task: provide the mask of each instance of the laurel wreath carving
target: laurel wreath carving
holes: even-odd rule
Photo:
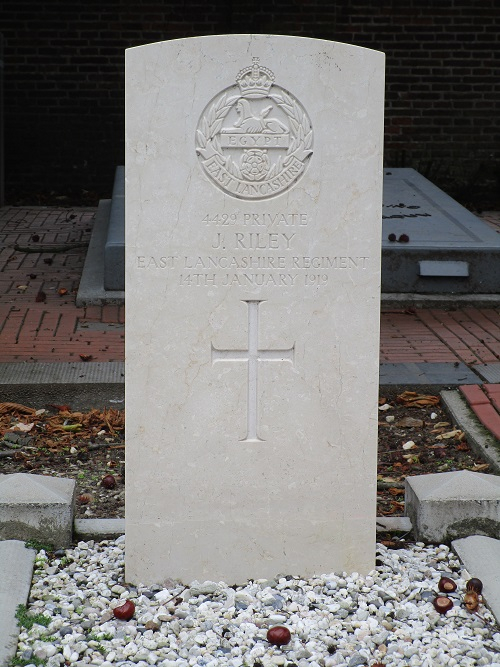
[[[213,103],[207,113],[201,120],[201,128],[196,131],[197,142],[196,150],[205,160],[216,155],[221,165],[233,176],[239,179],[243,178],[238,166],[229,156],[224,156],[218,136],[225,118],[240,95],[229,96],[225,93]],[[268,180],[281,172],[291,161],[294,157],[302,163],[312,152],[312,129],[305,113],[291,97],[282,90],[282,94],[269,94],[268,96],[280,107],[290,120],[291,131],[291,140],[285,158],[280,156],[267,175]]]

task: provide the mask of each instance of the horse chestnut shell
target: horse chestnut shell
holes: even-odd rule
[[[449,593],[454,592],[457,588],[457,584],[451,578],[445,577],[441,577],[438,583],[438,590],[444,593]]]
[[[135,612],[135,604],[131,600],[127,600],[124,604],[118,607],[114,608],[113,613],[116,618],[120,620],[124,620],[126,621],[130,620],[133,616]]]
[[[454,607],[454,605],[452,600],[445,596],[437,596],[433,602],[434,607],[438,613],[444,614]]]
[[[479,606],[479,595],[474,591],[468,591],[464,597],[464,604],[467,609],[471,612],[475,612]]]
[[[271,645],[280,646],[288,644],[291,640],[291,634],[287,627],[281,626],[276,626],[269,629],[267,633],[267,639]]]
[[[101,481],[101,484],[104,488],[109,489],[114,489],[116,486],[116,480],[114,476],[110,474],[108,474],[103,477]]]
[[[477,578],[471,578],[466,584],[466,590],[470,592],[474,592],[478,594],[479,595],[481,595],[483,588],[483,584],[481,580]]]

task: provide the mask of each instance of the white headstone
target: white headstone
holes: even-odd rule
[[[376,455],[384,54],[353,46],[312,39],[263,35],[228,35],[176,40],[127,50],[126,270],[127,326],[126,580],[161,583],[165,578],[224,580],[229,583],[286,572],[303,575],[343,570],[366,572],[374,566],[376,499]]]

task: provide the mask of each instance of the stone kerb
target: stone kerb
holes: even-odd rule
[[[405,511],[412,523],[416,539],[436,543],[447,542],[472,535],[482,535],[500,539],[500,477],[468,471],[453,472],[407,477],[405,483]]]
[[[33,540],[54,545],[55,548],[64,548],[71,544],[72,537],[76,482],[72,479],[60,478],[20,473],[0,475],[0,540]]]

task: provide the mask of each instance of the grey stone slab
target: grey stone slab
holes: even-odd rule
[[[397,237],[405,233],[409,236],[410,242],[414,248],[468,249],[490,247],[500,249],[500,235],[488,225],[423,176],[413,169],[407,168],[384,169],[384,190],[382,215],[383,229],[382,248],[389,248],[405,253],[405,243],[391,243],[388,239],[389,233],[395,233]]]
[[[484,380],[489,383],[500,383],[500,363],[489,363],[485,364],[478,364],[474,366],[475,369]]]
[[[125,299],[125,294],[123,290],[112,291],[104,289],[104,250],[108,232],[111,207],[111,200],[101,200],[95,217],[93,231],[88,249],[76,299],[76,306],[81,307],[90,305],[123,304]]]
[[[483,584],[483,597],[498,623],[500,623],[500,540],[480,535],[475,535],[469,537],[453,541],[452,547],[471,577],[479,578]]]
[[[71,479],[19,473],[0,476],[0,540],[35,540],[51,544],[58,548],[70,546],[72,536],[76,481]]]
[[[485,535],[496,538],[500,538],[500,477],[473,472],[464,470],[453,472],[407,477],[405,481],[405,501],[406,515],[411,519],[416,539],[439,543],[476,534]]]
[[[413,169],[385,169],[384,176],[382,255],[382,292],[434,294],[496,293],[500,291],[500,235],[485,222],[466,209]],[[436,268],[441,265],[440,271],[421,270],[422,262],[432,262]],[[397,239],[406,237],[407,242],[389,241],[391,235]],[[466,276],[463,266],[467,265]],[[461,266],[459,274],[454,273]]]
[[[458,294],[454,293],[442,294],[424,294],[404,292],[398,293],[390,293],[384,292],[381,296],[381,304],[385,307],[394,307],[401,308],[416,307],[439,308],[459,308],[468,306],[472,306],[480,308],[489,307],[494,307],[500,305],[500,293],[490,294],[477,293],[467,294]]]
[[[0,364],[0,402],[15,402],[36,407],[44,407],[49,404],[68,404],[75,410],[109,407],[124,407],[124,362],[70,362],[68,363],[8,363]]]
[[[26,604],[31,584],[35,554],[34,550],[26,548],[24,542],[14,540],[0,542],[0,635],[0,667],[8,667],[15,655],[18,641],[19,629],[15,615],[18,605]]]
[[[456,365],[452,363],[380,363],[379,382],[380,386],[389,385],[431,385],[444,386],[466,384],[481,384],[481,379],[470,369],[464,364],[460,362]]]
[[[115,176],[107,235],[104,251],[104,287],[106,291],[115,290],[125,290],[125,227],[124,223],[125,217],[125,166],[120,166],[116,168]]]
[[[453,390],[441,391],[442,404],[450,416],[454,424],[457,424],[465,432],[469,446],[486,461],[490,464],[490,471],[500,475],[500,443],[481,423],[460,392]]]
[[[95,539],[93,540],[113,539],[125,534],[125,519],[117,518],[115,519],[76,519],[74,523],[74,532],[75,538],[84,540]]]
[[[85,384],[90,383],[94,384],[101,383],[105,384],[124,383],[125,366],[123,362],[60,362],[56,363],[0,363],[0,385],[25,384]]]

